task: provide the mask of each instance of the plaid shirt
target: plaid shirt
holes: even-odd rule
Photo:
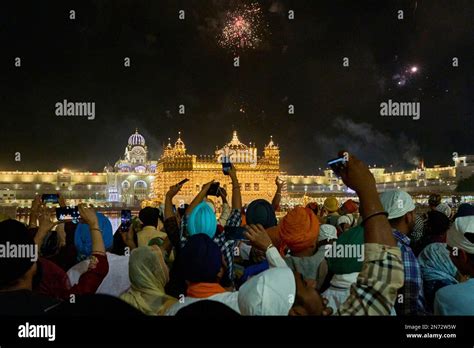
[[[364,252],[365,256],[362,270],[359,274],[356,283],[351,285],[350,294],[346,301],[338,308],[338,315],[389,315],[397,298],[397,290],[402,287],[404,278],[402,257],[400,248],[371,243],[366,243],[364,247]]]
[[[399,290],[398,294],[402,296],[400,303],[397,299],[396,306],[396,311],[398,315],[422,315],[426,313],[425,308],[425,302],[423,294],[423,285],[420,268],[417,260],[410,246],[410,240],[407,236],[396,230],[394,230],[393,235],[396,240],[398,245],[401,249],[404,267],[404,286]]]
[[[233,283],[234,277],[234,249],[237,243],[233,240],[228,240],[225,233],[217,231],[213,239],[215,243],[219,246],[222,253],[226,262],[227,266],[226,274],[229,281]],[[240,227],[242,219],[241,213],[239,209],[233,209],[227,221],[226,226],[233,227]],[[186,213],[181,220],[180,231],[180,240],[181,248],[183,248],[187,242],[189,235],[187,231],[187,218]]]
[[[428,218],[424,215],[416,215],[415,218],[415,224],[413,230],[410,235],[410,241],[412,242],[416,242],[420,241],[425,234],[425,227],[427,219]]]

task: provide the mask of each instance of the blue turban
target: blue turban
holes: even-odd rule
[[[258,199],[251,202],[248,207],[246,213],[246,218],[247,224],[261,224],[265,228],[269,228],[277,225],[277,220],[275,212],[271,204],[267,201],[263,199]]]
[[[212,283],[216,282],[217,276],[222,266],[222,254],[219,246],[207,235],[201,233],[191,236],[188,240],[181,253],[184,279],[193,283],[198,283],[203,282],[208,283]]]
[[[89,226],[83,223],[79,223],[76,228],[75,233],[75,245],[77,250],[78,256],[80,260],[84,259],[88,257],[92,254],[92,241]],[[99,225],[104,243],[105,248],[107,249],[111,247],[113,242],[113,235],[112,226],[108,218],[101,213],[96,213],[98,219]]]
[[[216,232],[217,228],[217,220],[214,212],[210,206],[206,202],[202,202],[194,208],[188,218],[187,226],[187,230],[190,236],[192,236],[201,233],[208,235],[211,238],[213,238]]]

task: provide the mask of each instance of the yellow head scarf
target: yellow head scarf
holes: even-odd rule
[[[130,256],[129,265],[129,274],[131,285],[130,290],[120,296],[121,299],[135,307],[147,315],[161,315],[173,304],[178,300],[165,294],[164,288],[169,280],[169,272],[164,260],[161,250],[158,246],[142,246],[133,250]]]

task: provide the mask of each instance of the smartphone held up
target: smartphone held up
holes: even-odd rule
[[[123,232],[127,232],[129,229],[132,223],[132,214],[131,210],[121,210],[121,220],[120,231]]]
[[[336,158],[331,160],[327,162],[328,166],[332,169],[336,176],[341,177],[341,173],[347,165],[348,159],[346,155],[345,156]]]
[[[230,170],[232,166],[232,164],[229,159],[228,157],[224,157],[222,163],[222,170],[224,175],[229,175]]]
[[[63,222],[70,221],[76,224],[79,223],[81,217],[80,215],[79,208],[76,206],[71,207],[67,206],[65,207],[57,207],[56,210],[56,217],[58,221]]]

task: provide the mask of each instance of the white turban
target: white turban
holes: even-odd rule
[[[337,225],[346,224],[352,225],[354,221],[354,218],[352,214],[347,214],[339,217],[337,221]]]
[[[468,253],[474,255],[474,244],[465,237],[466,233],[474,233],[474,216],[467,216],[463,217],[458,217],[455,221],[453,226],[448,230],[447,235],[447,243],[450,247],[462,249]]]
[[[251,278],[240,287],[238,297],[238,303],[240,311],[242,315],[255,316],[272,315],[287,316],[293,304],[296,294],[296,285],[294,275],[291,269],[287,267],[279,267],[269,269]]]
[[[448,204],[444,203],[440,203],[436,208],[436,210],[444,214],[449,218],[451,215],[452,210],[451,209]]]
[[[318,241],[322,241],[327,240],[337,239],[337,232],[336,228],[332,225],[328,224],[321,224],[320,227],[318,239]]]
[[[401,217],[405,215],[410,212],[415,210],[415,206],[412,198],[407,192],[399,190],[390,190],[392,191],[387,191],[380,194],[380,199],[383,206],[385,210],[388,214],[388,220],[393,219]]]

